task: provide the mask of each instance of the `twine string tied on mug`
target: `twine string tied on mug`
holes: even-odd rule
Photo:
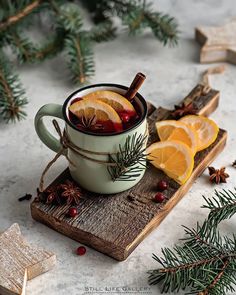
[[[66,130],[62,131],[57,121],[58,120],[53,119],[52,122],[56,131],[59,136],[59,139],[62,147],[61,148],[56,154],[54,158],[48,163],[43,172],[41,176],[40,181],[39,188],[40,192],[44,192],[44,178],[46,174],[50,168],[57,160],[60,156],[65,156],[68,161],[71,165],[75,166],[75,163],[74,163],[69,159],[68,154],[68,148],[69,148],[74,152],[83,158],[87,160],[89,160],[99,164],[103,164],[107,166],[116,166],[116,163],[111,162],[97,159],[89,156],[85,154],[98,155],[102,155],[106,156],[111,155],[116,153],[98,152],[92,151],[81,148],[74,144],[68,137]]]

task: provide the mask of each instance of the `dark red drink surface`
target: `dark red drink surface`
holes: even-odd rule
[[[79,130],[92,132],[95,133],[107,133],[105,134],[114,133],[118,133],[122,131],[124,131],[130,128],[139,121],[139,120],[141,116],[141,111],[135,99],[132,103],[134,107],[136,112],[132,112],[128,111],[117,112],[121,119],[122,120],[122,124],[117,123],[113,123],[113,122],[109,120],[105,121],[98,121],[94,120],[94,123],[89,126],[85,126],[82,122],[81,119],[76,116],[71,112],[69,110],[69,119],[72,124]],[[80,97],[76,97],[78,98],[73,99],[71,103],[72,104],[83,99]]]

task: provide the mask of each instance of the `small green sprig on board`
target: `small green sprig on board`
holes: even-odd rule
[[[213,202],[209,199],[205,198],[207,204],[203,207],[211,210],[207,220],[201,225],[197,224],[196,229],[191,229],[184,227],[186,236],[183,240],[183,245],[175,245],[173,249],[167,248],[162,249],[163,258],[160,258],[153,254],[153,258],[163,267],[149,271],[149,284],[156,284],[160,283],[162,286],[162,292],[178,292],[181,290],[186,290],[186,294],[209,295],[223,295],[229,292],[235,292],[234,286],[236,285],[236,237],[234,233],[231,237],[221,235],[216,226],[224,219],[232,217],[236,212],[236,194],[231,191],[216,192]]]
[[[10,47],[19,64],[26,63],[36,63],[55,56],[60,52],[65,53],[61,56],[65,57],[72,75],[71,78],[74,83],[82,84],[87,82],[90,77],[94,74],[94,65],[93,48],[95,42],[102,42],[114,39],[116,36],[116,27],[113,21],[114,17],[120,18],[123,26],[132,34],[142,33],[144,28],[150,28],[154,35],[163,45],[171,44],[176,44],[178,40],[178,27],[175,19],[168,15],[153,11],[152,5],[145,0],[103,0],[99,1],[91,0],[70,1],[62,0],[10,0],[8,1],[0,0],[0,50],[4,50],[6,46]],[[25,99],[17,94],[11,96],[14,103],[14,111],[10,112],[8,106],[9,96],[1,89],[1,95],[0,99],[1,107],[0,117],[7,121],[13,121],[18,120],[25,115],[23,108],[25,104]],[[40,18],[40,13],[46,14],[50,21],[51,25],[49,29],[50,35],[38,44],[31,40],[26,33],[29,27],[34,28]],[[94,21],[95,25],[88,30],[84,29],[80,3],[87,7]],[[6,58],[1,64],[1,68],[2,72],[9,72],[10,63]],[[6,79],[1,74],[0,79],[1,85],[5,84]],[[15,83],[20,84],[18,76],[14,76]],[[10,70],[14,72],[14,68]]]
[[[107,168],[112,180],[115,181],[132,181],[139,177],[141,172],[146,168],[146,155],[145,151],[146,149],[144,144],[147,139],[147,137],[140,134],[138,137],[136,132],[133,136],[128,136],[126,140],[124,145],[119,145],[119,151],[114,155],[109,155],[109,162],[116,165],[112,166],[108,166]]]

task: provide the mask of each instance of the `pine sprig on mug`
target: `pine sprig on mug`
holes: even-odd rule
[[[119,151],[114,155],[109,154],[109,162],[116,165],[112,166],[108,166],[107,168],[112,180],[115,181],[134,181],[146,167],[146,163],[145,142],[147,139],[147,137],[140,134],[138,137],[136,132],[133,136],[128,136],[123,146],[119,145]]]
[[[150,4],[145,0],[104,0],[100,1],[88,0],[73,1],[59,0],[11,0],[7,1],[0,1],[1,5],[0,18],[0,50],[4,50],[6,47],[10,48],[16,57],[19,64],[26,63],[36,63],[55,56],[60,52],[66,53],[60,56],[66,59],[71,75],[71,79],[74,83],[81,84],[87,82],[94,73],[94,60],[93,49],[95,42],[102,42],[114,39],[116,36],[116,29],[114,17],[120,18],[123,26],[132,34],[142,33],[144,28],[149,28],[153,33],[156,39],[164,45],[169,44],[176,44],[178,37],[177,25],[175,19],[170,16],[154,11]],[[23,117],[23,113],[22,108],[24,104],[25,100],[17,94],[12,96],[13,111],[9,111],[9,94],[1,89],[0,92],[1,96],[0,98],[1,108],[0,117],[7,121],[13,121],[18,120]],[[27,30],[38,28],[38,21],[42,16],[41,12],[43,12],[43,17],[49,21],[40,23],[43,25],[43,34],[48,30],[48,36],[39,43],[27,36]],[[88,30],[84,28],[84,18],[81,12],[81,2],[88,9],[94,21],[94,25]],[[2,72],[14,72],[11,65],[10,61],[7,60],[1,63]],[[10,86],[20,85],[19,78],[14,75],[14,83]],[[6,80],[1,74],[0,79],[0,84],[4,87]]]

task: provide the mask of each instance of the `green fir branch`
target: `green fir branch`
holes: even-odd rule
[[[178,31],[176,21],[167,15],[153,12],[151,4],[143,0],[104,0],[98,1],[90,0],[88,1],[80,0],[88,9],[91,16],[98,24],[86,31],[83,27],[83,19],[80,13],[81,9],[77,1],[53,0],[0,0],[0,50],[3,50],[6,45],[10,46],[19,63],[35,63],[40,62],[49,57],[53,57],[60,52],[64,51],[67,57],[70,70],[71,70],[74,82],[82,84],[86,82],[94,73],[93,47],[95,42],[102,42],[110,40],[116,37],[116,27],[113,22],[113,18],[117,16],[122,20],[122,24],[133,34],[142,32],[144,28],[150,27],[157,39],[166,44],[170,44],[173,40],[177,40]],[[19,82],[17,76],[11,76],[14,86],[8,85],[9,79],[9,75],[5,76],[5,72],[6,66],[8,66],[7,73],[10,73],[11,64],[6,61],[0,75],[1,90],[4,94],[1,103],[1,112],[5,119],[7,118],[16,119],[23,116],[22,106],[26,103],[25,99],[20,99],[23,90],[19,84],[16,88],[14,83]],[[52,34],[48,36],[46,42],[43,40],[38,44],[31,41],[24,32],[32,27],[38,19],[42,11],[47,15],[52,26]],[[20,108],[13,107],[10,97],[19,97],[15,100]],[[13,95],[14,88],[19,90]],[[6,85],[13,87],[8,89]],[[12,115],[9,114],[11,109]]]
[[[204,200],[206,201],[206,205],[205,205],[201,208],[205,208],[210,209],[210,213],[208,218],[210,224],[211,222],[212,226],[216,226],[222,221],[231,218],[235,213],[236,215],[236,191],[234,192],[230,190],[224,190],[220,192],[219,191],[215,191],[215,197],[211,198],[207,198],[203,196]]]
[[[181,240],[183,244],[174,246],[173,249],[167,248],[162,249],[162,257],[160,258],[153,254],[153,258],[162,266],[160,268],[149,271],[149,284],[162,284],[162,292],[177,292],[181,290],[186,290],[186,294],[209,295],[223,295],[229,292],[235,292],[236,278],[236,237],[233,233],[233,237],[224,236],[222,237],[217,229],[219,222],[234,215],[235,208],[233,212],[231,205],[235,205],[235,193],[225,190],[221,193],[217,192],[213,201],[205,198],[208,204],[203,207],[211,210],[209,217],[201,226],[197,224],[196,228],[192,229],[185,227],[185,238]]]
[[[95,24],[99,24],[100,23],[108,20],[109,19],[106,15],[107,10],[110,10],[109,1],[105,1],[103,0],[99,1],[95,0],[80,0],[80,1],[87,9],[90,13],[91,17]]]
[[[164,45],[176,45],[178,41],[178,37],[179,33],[178,29],[178,25],[175,19],[167,14],[165,14],[158,12],[153,12],[152,4],[144,0],[111,0],[113,1],[102,0],[97,7],[97,14],[102,12],[109,17],[116,15],[121,18],[124,26],[128,27],[130,34],[137,34],[142,32],[144,28],[150,27],[155,37]]]
[[[0,32],[4,31],[13,26],[17,24],[32,13],[37,12],[39,7],[43,2],[43,0],[36,0],[32,1],[28,0],[18,1],[11,0],[7,1],[1,0],[1,9],[4,9],[4,13],[2,15],[0,22]]]
[[[80,34],[76,35],[71,34],[66,37],[65,44],[65,50],[68,56],[68,66],[72,73],[72,80],[76,83],[82,84],[86,82],[88,78],[94,74],[94,64],[92,47],[90,41],[85,33],[81,32]]]
[[[102,22],[92,28],[88,33],[88,38],[93,41],[98,43],[113,40],[116,36],[116,29],[113,25],[112,22],[107,20],[107,21]]]
[[[145,14],[145,18],[149,26],[152,30],[153,33],[158,40],[164,44],[162,45],[166,45],[168,44],[172,46],[177,45],[178,41],[178,35],[179,33],[177,24],[175,19],[166,14],[156,13],[150,12],[146,12]]]
[[[59,7],[59,15],[57,21],[57,29],[59,29],[65,33],[64,48],[67,54],[68,58],[68,66],[72,73],[72,80],[76,83],[82,84],[86,82],[88,78],[94,74],[94,64],[93,57],[92,44],[86,32],[82,32],[82,25],[83,25],[79,10],[77,5],[69,3]]]
[[[66,35],[64,31],[58,28],[58,30],[56,27],[56,32],[51,35],[50,36],[45,42],[45,40],[43,41],[41,46],[37,46],[32,54],[32,58],[34,61],[35,62],[40,62],[48,58],[50,58],[54,57],[64,49],[65,41],[65,35]]]
[[[12,49],[13,53],[15,53],[17,57],[18,62],[21,64],[26,62],[31,63],[35,61],[35,58],[36,48],[32,42],[20,32],[17,30],[12,30],[7,36],[7,41],[10,46]]]
[[[149,271],[149,283],[152,284],[162,283],[162,292],[166,293],[171,291],[172,292],[183,290],[188,290],[187,294],[226,294],[226,291],[230,290],[234,290],[233,286],[236,282],[235,272],[236,268],[236,238],[234,235],[232,239],[225,237],[221,238],[219,232],[212,233],[206,221],[202,226],[197,225],[197,229],[190,229],[185,227],[186,234],[185,243],[179,246],[177,244],[173,249],[167,248],[162,249],[162,258],[160,258],[155,255],[152,256],[163,267]]]
[[[2,51],[0,54],[0,117],[6,122],[19,120],[25,117],[26,115],[23,109],[27,102],[24,96],[25,92],[21,84],[17,75],[13,74],[13,70],[10,63],[6,58]]]
[[[72,3],[68,3],[57,7],[58,11],[57,24],[56,23],[57,28],[63,30],[68,33],[71,34],[75,34],[75,35],[80,33],[83,24],[82,19],[80,14],[80,10],[78,5]],[[54,8],[55,10],[55,6],[54,4]]]
[[[147,27],[145,12],[142,8],[137,7],[136,9],[131,10],[126,14],[122,17],[123,25],[128,27],[130,34],[135,35],[140,34],[143,30],[143,29]]]
[[[10,34],[8,34],[7,38],[7,42],[12,49],[13,53],[15,53],[19,64],[28,63],[35,63],[40,62],[47,58],[54,57],[64,48],[64,44],[65,32],[59,29],[56,29],[56,33],[50,35],[49,41],[42,41],[42,44],[39,46],[30,41],[29,38],[25,37],[17,32],[15,31]]]
[[[108,166],[107,169],[111,177],[112,181],[133,181],[140,176],[141,172],[146,168],[146,153],[145,142],[148,137],[141,135],[138,136],[136,132],[133,136],[128,136],[126,140],[124,145],[119,145],[119,150],[115,155],[109,154],[109,162],[115,165],[111,166]]]

